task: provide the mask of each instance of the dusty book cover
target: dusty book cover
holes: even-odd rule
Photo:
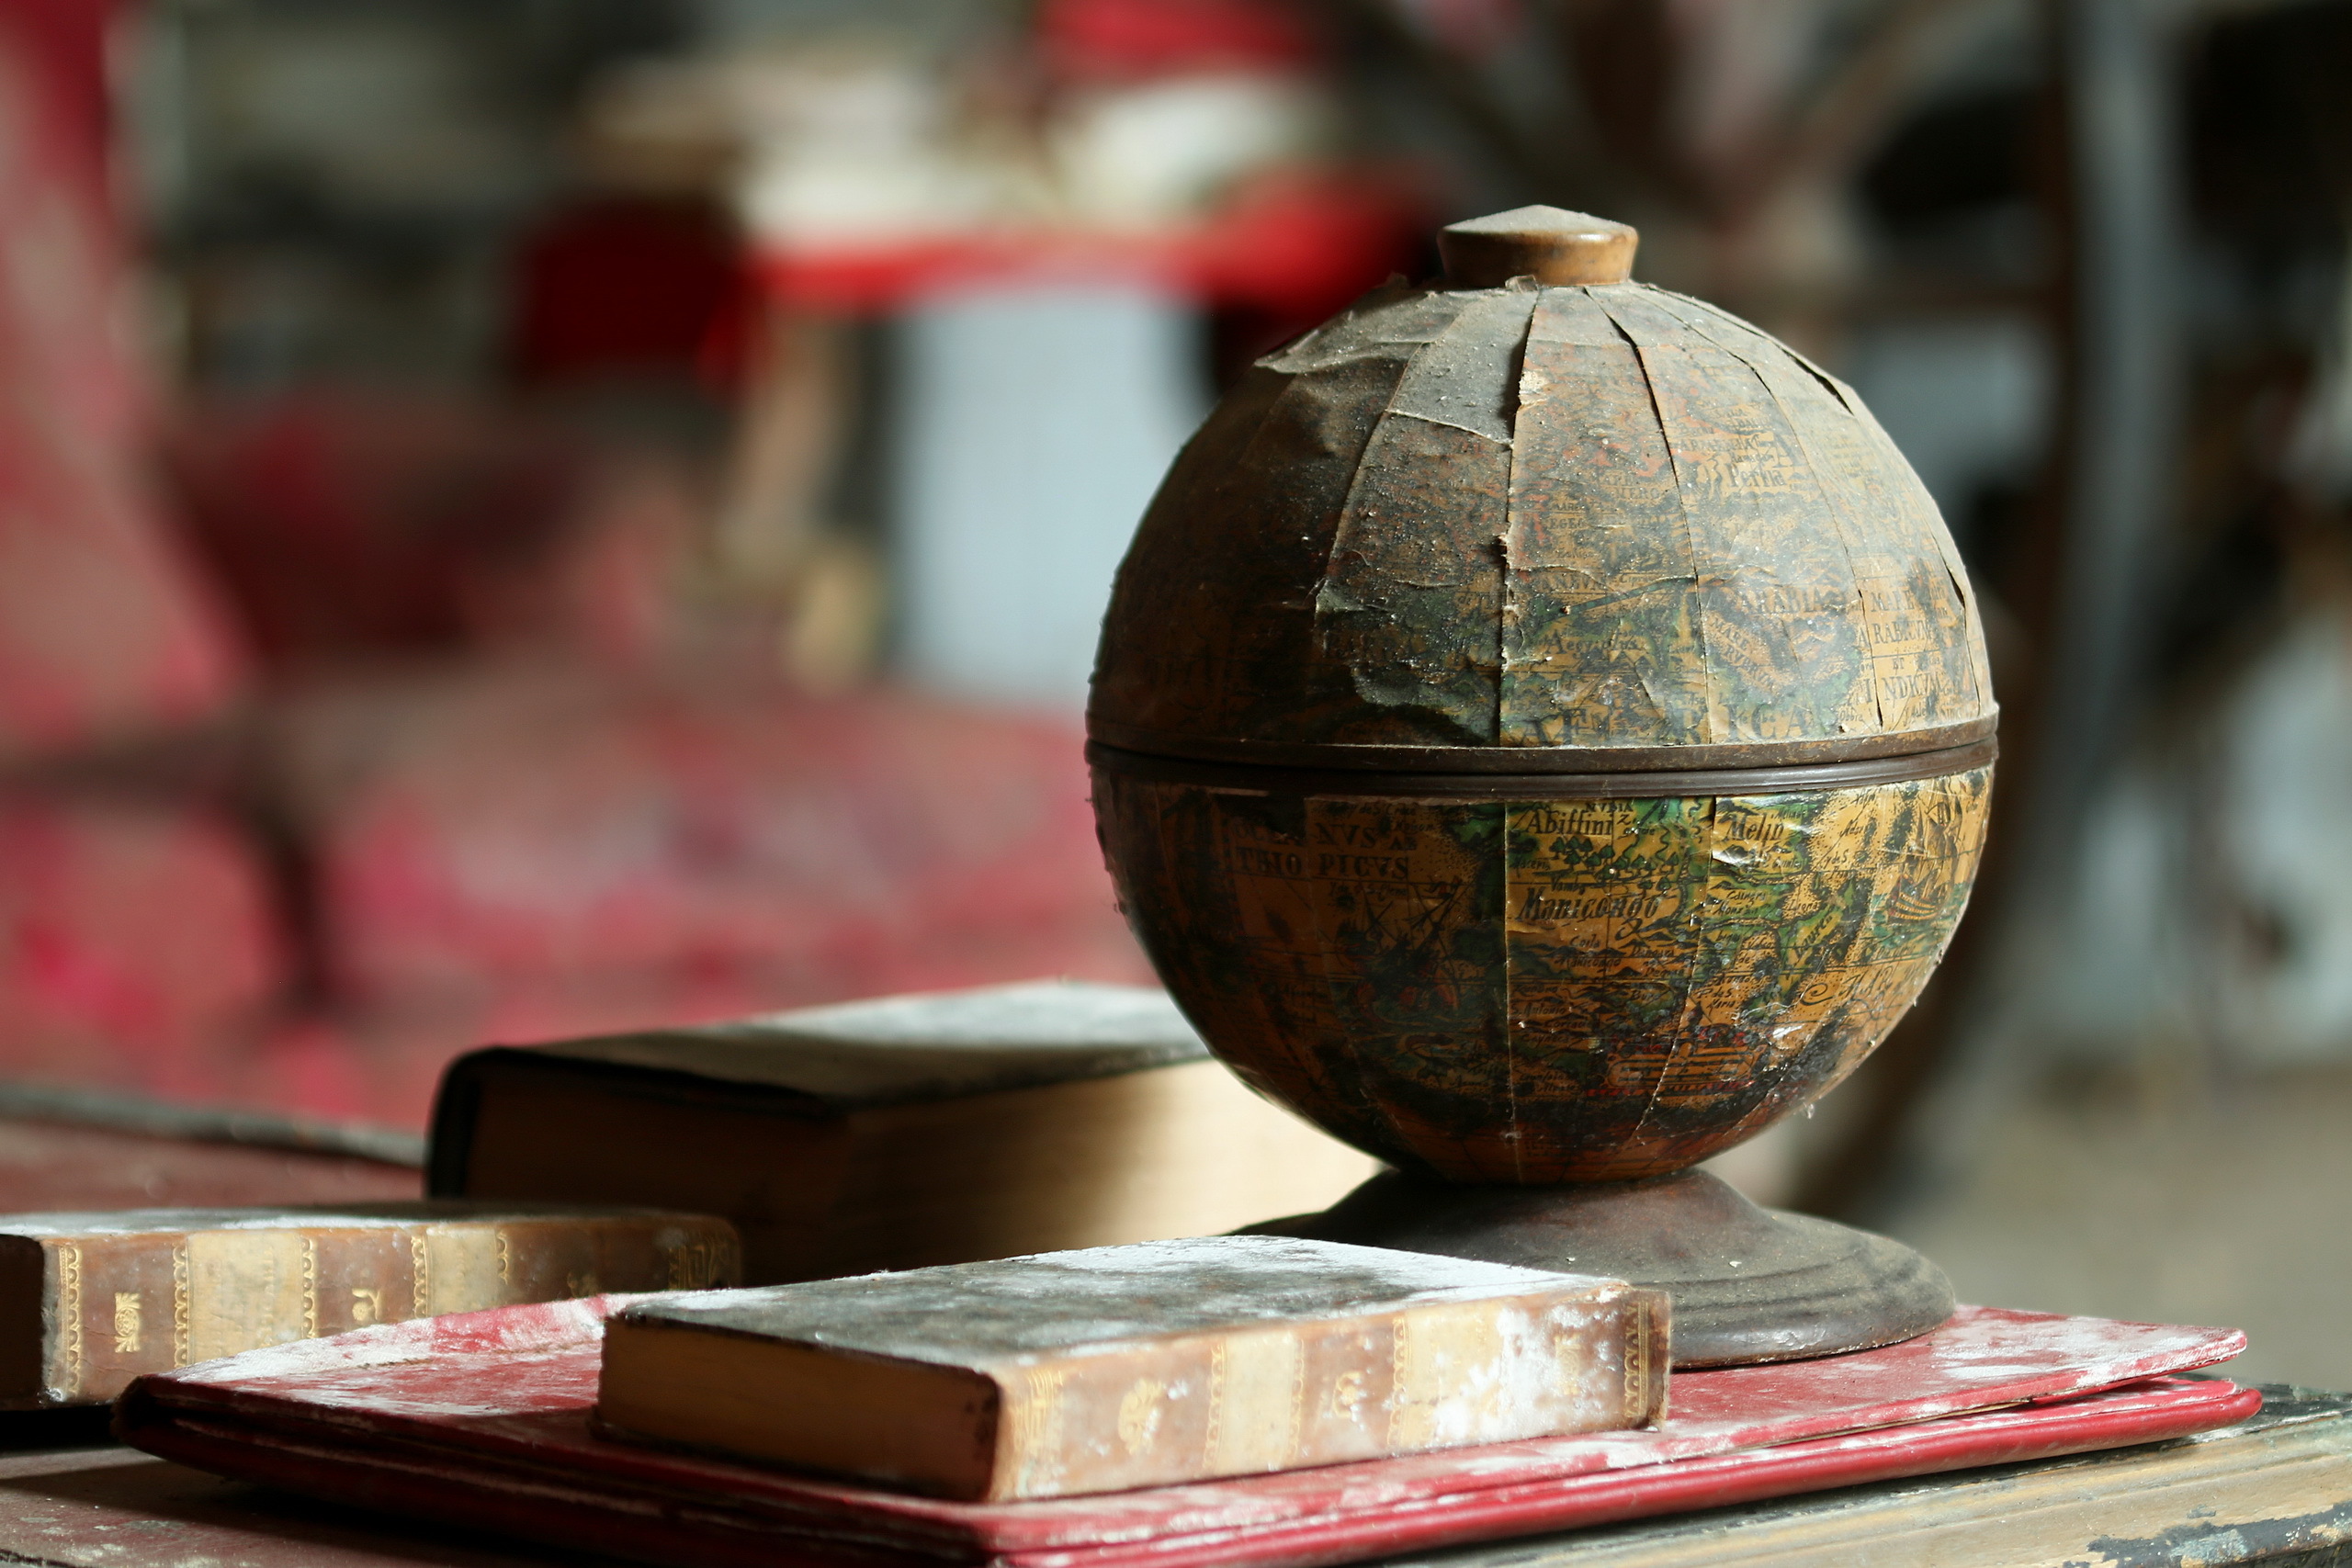
[[[995,1500],[1065,1495],[1275,1471],[1533,1437],[1645,1427],[1663,1416],[1668,1353],[1666,1296],[1611,1280],[1291,1238],[1225,1235],[1087,1250],[648,1303],[621,1314],[607,1342],[601,1417],[611,1431],[697,1445],[944,1495]]]

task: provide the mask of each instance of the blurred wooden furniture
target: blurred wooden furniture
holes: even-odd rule
[[[422,1179],[416,1166],[332,1150],[288,1147],[287,1142],[236,1141],[225,1135],[207,1138],[8,1117],[0,1102],[0,1213],[127,1208],[271,1205],[395,1201],[421,1197]]]
[[[859,555],[888,545],[895,664],[917,682],[994,699],[1074,708],[1081,700],[1112,570],[1168,458],[1202,415],[1210,357],[1235,368],[1412,263],[1423,223],[1419,192],[1396,172],[1293,172],[1251,180],[1211,210],[1188,219],[1119,228],[1040,221],[860,241],[821,237],[756,239],[747,265],[765,321],[752,341],[741,417],[715,538],[721,566],[742,591],[769,595],[784,613],[786,666],[814,685],[836,683],[879,647],[881,581],[855,582]]]

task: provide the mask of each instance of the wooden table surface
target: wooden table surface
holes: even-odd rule
[[[533,1568],[585,1562],[580,1556],[494,1545],[458,1532],[407,1523],[229,1482],[102,1441],[94,1446],[0,1454],[0,1563],[37,1563],[64,1568],[390,1568],[396,1565],[433,1565],[436,1568]]]
[[[2281,1395],[2267,1421],[2206,1439],[1840,1490],[1760,1506],[1453,1550],[1412,1560],[1430,1568],[1712,1568],[1770,1563],[1775,1568],[1865,1568],[1930,1562],[1938,1568],[2019,1568],[2076,1563],[2108,1568],[2340,1568],[2352,1562],[2352,1399]],[[327,1505],[226,1481],[102,1442],[97,1425],[74,1413],[64,1417],[17,1417],[0,1436],[15,1451],[0,1452],[0,1562],[64,1568],[516,1568],[605,1562]]]

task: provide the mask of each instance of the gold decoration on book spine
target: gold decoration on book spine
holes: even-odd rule
[[[1011,1374],[1001,1391],[1018,1480],[1012,1495],[1047,1495],[1058,1487],[1061,1473],[1066,1369],[1055,1367],[1022,1368]]]
[[[1651,1336],[1653,1313],[1647,1305],[1638,1305],[1626,1314],[1624,1359],[1624,1409],[1629,1419],[1643,1419],[1648,1413],[1652,1359]]]
[[[1216,1348],[1212,1414],[1216,1425],[1210,1449],[1211,1463],[1221,1472],[1238,1473],[1283,1468],[1295,1461],[1304,1404],[1305,1348],[1298,1333],[1285,1328],[1234,1333]]]
[[[430,1249],[425,1233],[420,1231],[412,1234],[409,1239],[412,1266],[412,1317],[421,1317],[430,1315],[431,1296]]]
[[[1147,1377],[1137,1380],[1121,1399],[1116,1412],[1115,1427],[1120,1443],[1130,1458],[1139,1455],[1152,1445],[1163,1418],[1167,1385],[1159,1380]]]
[[[307,1238],[295,1232],[266,1229],[198,1231],[187,1237],[190,1271],[189,1359],[199,1363],[254,1348],[302,1338],[310,1332],[305,1257]]]
[[[1401,1449],[1421,1449],[1464,1439],[1462,1433],[1447,1430],[1442,1418],[1460,1402],[1464,1369],[1498,1367],[1504,1361],[1485,1303],[1461,1306],[1436,1305],[1418,1311],[1410,1320],[1409,1331],[1397,1335],[1390,1427],[1392,1444]]]
[[[189,1365],[190,1324],[191,1316],[189,1252],[186,1242],[182,1241],[172,1249],[174,1366]]]
[[[701,1289],[734,1283],[738,1268],[722,1244],[707,1239],[688,1239],[664,1248],[662,1254],[668,1284],[671,1289]]]
[[[58,1314],[62,1328],[60,1354],[61,1368],[60,1393],[68,1399],[79,1393],[84,1375],[84,1337],[82,1290],[82,1258],[80,1248],[68,1244],[56,1249],[58,1271]]]
[[[1209,1392],[1204,1449],[1205,1458],[1212,1468],[1221,1449],[1227,1381],[1227,1346],[1220,1339],[1211,1347],[1209,1367]]]
[[[1412,1426],[1412,1416],[1407,1403],[1407,1391],[1412,1383],[1413,1326],[1408,1319],[1400,1315],[1394,1321],[1391,1330],[1391,1376],[1386,1443],[1394,1452],[1418,1446],[1419,1439]]]
[[[1285,1464],[1295,1462],[1302,1450],[1302,1432],[1306,1416],[1306,1346],[1296,1334],[1285,1332],[1281,1336],[1282,1346],[1286,1351],[1290,1375],[1285,1382],[1288,1396],[1283,1406],[1286,1418],[1283,1428],[1283,1461]]]

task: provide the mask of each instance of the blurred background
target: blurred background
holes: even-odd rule
[[[2251,1374],[2352,1382],[2352,0],[0,0],[0,1108],[175,1102],[417,1130],[442,1063],[469,1046],[1045,974],[1145,982],[1094,850],[1076,722],[1110,571],[1174,447],[1247,363],[1392,275],[1432,273],[1434,224],[1534,200],[1603,212],[1643,229],[1640,277],[1720,301],[1854,382],[1933,491],[1977,578],[2006,715],[1995,852],[1957,949],[1923,1004],[1854,1082],[1725,1163],[1758,1195],[1887,1227],[1930,1249],[1973,1300],[2252,1327]]]

